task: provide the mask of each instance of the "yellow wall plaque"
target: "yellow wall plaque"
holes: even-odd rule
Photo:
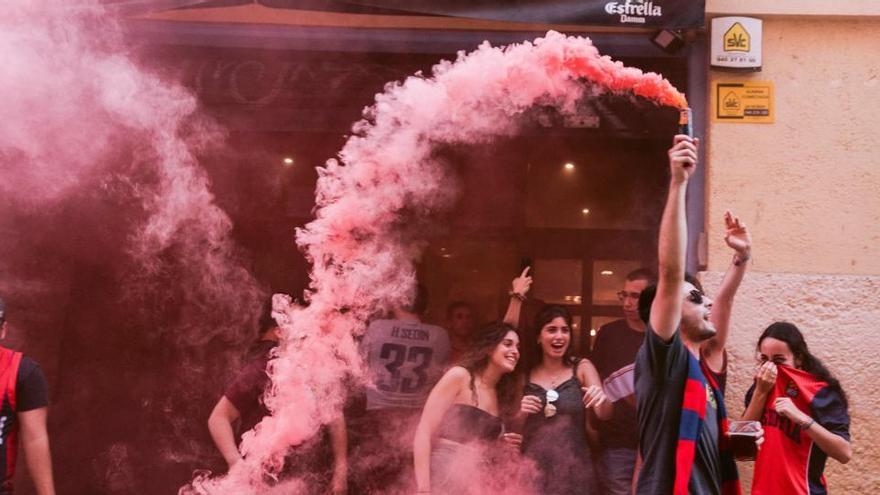
[[[774,105],[774,94],[773,83],[768,81],[756,81],[752,82],[713,82],[713,121],[720,122],[745,123],[773,123],[775,118]]]

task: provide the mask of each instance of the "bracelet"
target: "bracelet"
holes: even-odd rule
[[[523,302],[528,298],[525,295],[511,290],[508,294],[510,298],[511,297],[514,297]]]
[[[810,418],[810,421],[802,425],[801,428],[804,431],[806,431],[810,429],[815,422],[816,421],[812,418]]]
[[[734,255],[733,260],[733,264],[736,266],[740,266],[751,259],[751,254],[741,255],[738,253]]]

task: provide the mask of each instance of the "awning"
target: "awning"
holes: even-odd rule
[[[342,3],[424,14],[466,18],[523,22],[553,23],[629,27],[686,28],[695,28],[704,26],[705,0],[490,0],[348,0]],[[267,5],[299,4],[298,0],[260,0]]]
[[[358,18],[371,18],[384,27],[405,20],[406,25],[423,24],[432,26],[443,23],[485,29],[505,23],[536,25],[599,26],[622,28],[680,29],[704,27],[705,0],[427,0],[156,0],[103,0],[106,4],[128,10],[135,9],[149,18],[174,18],[203,17],[206,12],[224,12],[224,21],[290,24],[293,16],[300,22],[306,19],[324,18],[328,15],[342,17],[355,14]],[[246,16],[228,16],[234,13]]]

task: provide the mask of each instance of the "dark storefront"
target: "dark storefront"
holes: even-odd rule
[[[537,38],[550,28],[590,37],[601,52],[632,66],[662,74],[689,96],[699,123],[704,92],[703,65],[702,7],[680,2],[664,2],[664,17],[647,15],[642,25],[607,14],[604,2],[555,2],[552,9],[539,2],[515,2],[516,8],[484,2],[354,2],[318,3],[272,0],[254,4],[188,8],[149,14],[131,22],[132,32],[146,42],[145,59],[170,71],[196,91],[207,110],[231,130],[230,143],[235,158],[221,156],[212,168],[223,173],[216,181],[267,178],[279,187],[270,216],[251,208],[259,223],[283,234],[272,242],[253,242],[253,248],[266,249],[262,277],[269,277],[277,290],[296,290],[305,285],[305,264],[291,262],[289,229],[310,219],[315,168],[336,154],[352,125],[385,84],[431,68],[440,59],[454,59],[457,50],[471,50],[485,39],[496,46]],[[463,187],[463,199],[443,234],[432,242],[422,265],[422,275],[432,292],[432,318],[441,320],[446,303],[457,299],[475,302],[483,319],[496,318],[503,310],[503,289],[526,257],[534,260],[536,298],[569,306],[586,332],[619,315],[615,294],[628,270],[653,263],[656,230],[665,188],[665,151],[674,128],[674,115],[649,103],[612,97],[595,101],[580,122],[539,122],[517,138],[478,149],[451,150]],[[660,27],[677,28],[689,42],[675,51],[664,51],[651,41]],[[702,224],[702,183],[690,193],[692,226]],[[261,235],[249,220],[238,224],[255,239]],[[690,267],[697,266],[696,242],[692,243]],[[659,1],[638,12],[656,13]],[[246,209],[247,197],[238,197],[237,204]]]
[[[308,284],[308,265],[294,246],[294,228],[309,222],[314,204],[315,169],[338,152],[362,112],[389,81],[397,81],[477,46],[486,39],[495,46],[535,39],[550,29],[591,38],[600,51],[633,67],[661,73],[690,98],[700,135],[705,96],[705,45],[702,2],[502,2],[292,1],[104,1],[127,18],[123,25],[144,65],[192,89],[205,111],[228,131],[224,147],[201,154],[200,160],[210,176],[217,202],[233,219],[235,240],[247,255],[256,279],[275,292],[300,293]],[[428,246],[419,271],[431,294],[429,319],[442,323],[446,304],[457,299],[473,302],[484,320],[497,319],[504,311],[507,287],[525,259],[532,260],[535,274],[534,299],[568,306],[577,319],[576,344],[589,353],[590,330],[620,315],[616,295],[628,270],[655,263],[656,232],[666,189],[666,153],[678,113],[640,100],[609,96],[590,102],[581,119],[564,121],[537,110],[521,135],[486,145],[441,150],[459,178],[463,199]],[[173,337],[142,338],[131,329],[96,340],[94,329],[108,324],[102,314],[119,314],[112,301],[94,297],[117,288],[100,259],[63,266],[72,283],[49,318],[64,325],[64,340],[42,350],[53,391],[52,428],[57,473],[81,473],[58,481],[60,493],[174,493],[196,469],[222,470],[222,460],[214,451],[204,425],[224,377],[214,374],[230,351],[228,342],[209,342],[200,347],[175,348]],[[690,189],[690,267],[695,269],[703,215],[703,180]],[[664,51],[650,40],[662,28],[677,29],[687,41],[678,51]],[[188,374],[188,383],[170,377],[179,362],[203,363]],[[169,384],[162,393],[139,394],[156,383]],[[73,391],[88,381],[91,393],[79,396]],[[79,425],[75,431],[65,429],[68,422]],[[661,5],[664,15],[649,15]]]

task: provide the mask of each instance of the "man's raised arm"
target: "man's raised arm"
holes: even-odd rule
[[[655,333],[665,341],[671,340],[680,323],[684,281],[686,244],[687,240],[685,201],[688,182],[696,170],[698,140],[684,135],[676,135],[672,147],[668,152],[671,177],[667,201],[661,221],[658,246],[658,281],[656,295],[651,308],[650,324]]]
[[[744,222],[726,210],[724,218],[726,230],[725,241],[734,252],[734,256],[714,300],[711,313],[711,320],[716,329],[716,336],[708,341],[702,348],[703,357],[712,370],[719,373],[724,371],[724,351],[728,337],[734,297],[743,279],[748,262],[751,257],[751,237]]]

